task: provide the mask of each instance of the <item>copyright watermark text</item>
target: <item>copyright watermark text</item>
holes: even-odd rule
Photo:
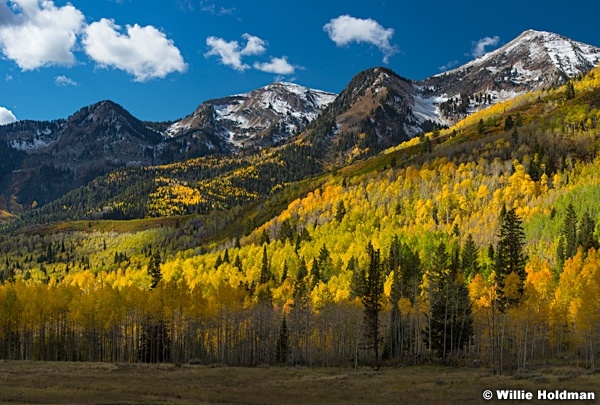
[[[595,392],[589,392],[572,391],[562,390],[556,390],[552,391],[546,390],[531,391],[521,390],[485,390],[482,395],[485,400],[490,400],[494,398],[500,400],[530,400],[534,399],[541,400],[595,400]]]

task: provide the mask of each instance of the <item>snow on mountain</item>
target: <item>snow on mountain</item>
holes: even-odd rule
[[[305,128],[307,124],[316,118],[322,110],[336,98],[335,94],[307,88],[291,83],[274,83],[262,88],[246,93],[208,101],[199,106],[195,112],[182,120],[175,123],[168,128],[165,135],[172,138],[186,135],[197,136],[203,133],[210,132],[218,134],[220,138],[234,148],[241,148],[249,146],[261,146],[282,141]]]
[[[584,44],[553,33],[528,30],[509,43],[458,68],[433,76],[422,81],[415,81],[403,78],[388,69],[380,67],[365,70],[357,74],[324,113],[323,127],[327,132],[331,122],[335,124],[334,130],[328,134],[334,149],[348,152],[357,144],[368,144],[364,137],[369,134],[370,149],[385,147],[440,126],[449,126],[468,115],[497,103],[509,100],[523,93],[554,86],[589,70],[600,63],[600,48]]]
[[[587,71],[600,63],[600,48],[582,43],[557,34],[543,31],[527,30],[510,42],[498,49],[485,54],[474,60],[458,68],[436,75],[436,77],[467,71],[473,68],[487,68],[494,74],[510,62],[520,62],[520,67],[514,66],[523,74],[538,78],[542,76],[544,72],[539,69],[539,63],[550,62],[557,69],[572,77]]]
[[[527,30],[513,40],[498,49],[488,53],[462,66],[426,79],[420,85],[421,97],[437,107],[431,113],[444,123],[450,125],[466,115],[496,103],[508,100],[518,95],[551,86],[588,71],[600,63],[600,48],[575,41],[557,34],[541,31]],[[461,103],[461,98],[467,98],[468,102]]]
[[[229,153],[246,148],[259,148],[282,143],[301,132],[320,115],[322,123],[317,125],[336,138],[340,145],[353,145],[360,132],[376,135],[381,144],[391,144],[429,130],[435,126],[450,125],[473,112],[524,93],[562,83],[569,78],[588,71],[600,62],[600,48],[584,44],[553,33],[528,30],[509,43],[460,67],[431,77],[423,81],[414,81],[403,78],[386,68],[373,68],[357,74],[340,95],[307,88],[293,83],[276,83],[245,93],[204,102],[192,114],[173,124],[140,122],[121,107],[108,101],[85,107],[68,119],[45,123],[22,121],[0,127],[0,136],[14,148],[28,153],[52,155],[59,166],[80,166],[87,162],[126,164],[133,162],[166,162],[213,153]]]

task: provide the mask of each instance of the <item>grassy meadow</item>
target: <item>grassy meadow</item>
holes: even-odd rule
[[[250,368],[160,365],[92,363],[10,362],[0,362],[0,403],[19,404],[325,404],[467,404],[500,403],[496,400],[486,401],[481,396],[485,389],[519,389],[534,392],[534,399],[538,389],[600,392],[600,375],[573,368],[551,368],[510,376],[491,376],[487,370],[478,368],[450,368],[428,367],[388,368],[377,371],[367,368],[298,368],[284,367]]]

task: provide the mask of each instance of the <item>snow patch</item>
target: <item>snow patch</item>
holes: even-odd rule
[[[45,148],[55,142],[53,140],[49,140],[42,138],[34,137],[28,140],[19,138],[10,141],[10,146],[21,151],[27,152],[31,152],[36,151],[40,149]]]
[[[414,98],[414,103],[412,107],[412,112],[420,124],[426,121],[431,121],[443,125],[447,124],[441,117],[438,106],[439,104],[448,100],[448,98],[444,96],[439,96],[427,98],[417,95]]]

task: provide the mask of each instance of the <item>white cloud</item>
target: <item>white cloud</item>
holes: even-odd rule
[[[0,125],[3,125],[11,123],[17,121],[17,120],[13,113],[9,110],[4,107],[0,107]]]
[[[493,46],[497,46],[499,42],[499,38],[497,35],[493,37],[485,37],[475,42],[474,40],[472,43],[472,48],[471,55],[476,58],[486,53],[486,47]]]
[[[16,62],[21,69],[25,71],[52,65],[73,65],[76,61],[73,52],[77,37],[84,25],[84,14],[69,3],[62,7],[57,7],[52,0],[14,0],[10,2],[0,2],[0,47],[2,52],[7,58]]]
[[[207,38],[206,43],[210,50],[203,55],[206,57],[217,56],[222,64],[242,72],[253,67],[254,69],[268,73],[273,73],[279,75],[289,75],[294,73],[297,67],[289,63],[286,56],[280,57],[270,57],[270,62],[254,62],[252,66],[243,61],[244,57],[256,55],[263,55],[266,51],[267,41],[255,36],[246,33],[241,36],[246,42],[243,49],[237,41],[226,41],[225,39],[212,36]]]
[[[327,33],[332,41],[338,46],[344,46],[353,42],[358,43],[366,43],[376,46],[384,55],[383,61],[386,63],[392,55],[398,52],[396,47],[390,43],[395,31],[392,28],[386,29],[373,19],[359,19],[346,14],[330,20],[323,28]]]
[[[58,86],[77,86],[78,84],[77,82],[66,76],[62,75],[55,77],[55,84]]]
[[[205,55],[205,57],[218,56],[222,64],[239,71],[243,71],[251,67],[250,66],[242,62],[242,56],[259,55],[266,51],[266,42],[258,37],[246,33],[241,37],[247,41],[245,47],[240,49],[240,44],[236,41],[227,41],[222,38],[211,36],[206,39],[206,43],[210,50]]]
[[[266,49],[267,42],[257,37],[246,33],[241,36],[247,41],[245,48],[241,51],[241,55],[259,55],[265,53]]]
[[[201,3],[201,9],[203,12],[207,12],[214,15],[229,15],[234,13],[236,9],[232,7],[233,8],[226,8],[222,6],[218,8],[214,2],[202,0],[200,3]]]
[[[288,62],[286,56],[282,57],[283,58],[272,57],[270,62],[261,63],[257,62],[254,63],[254,68],[261,71],[269,73],[273,73],[279,75],[292,75],[295,71],[295,67]]]
[[[125,33],[120,32],[121,28],[112,20],[104,18],[86,27],[82,41],[86,54],[101,67],[106,68],[110,67],[123,70],[132,75],[135,81],[144,82],[156,78],[163,78],[173,72],[186,72],[187,66],[179,50],[165,34],[152,26],[127,25]]]
[[[5,79],[6,82],[12,81],[13,80],[13,76],[9,74],[6,74]]]

